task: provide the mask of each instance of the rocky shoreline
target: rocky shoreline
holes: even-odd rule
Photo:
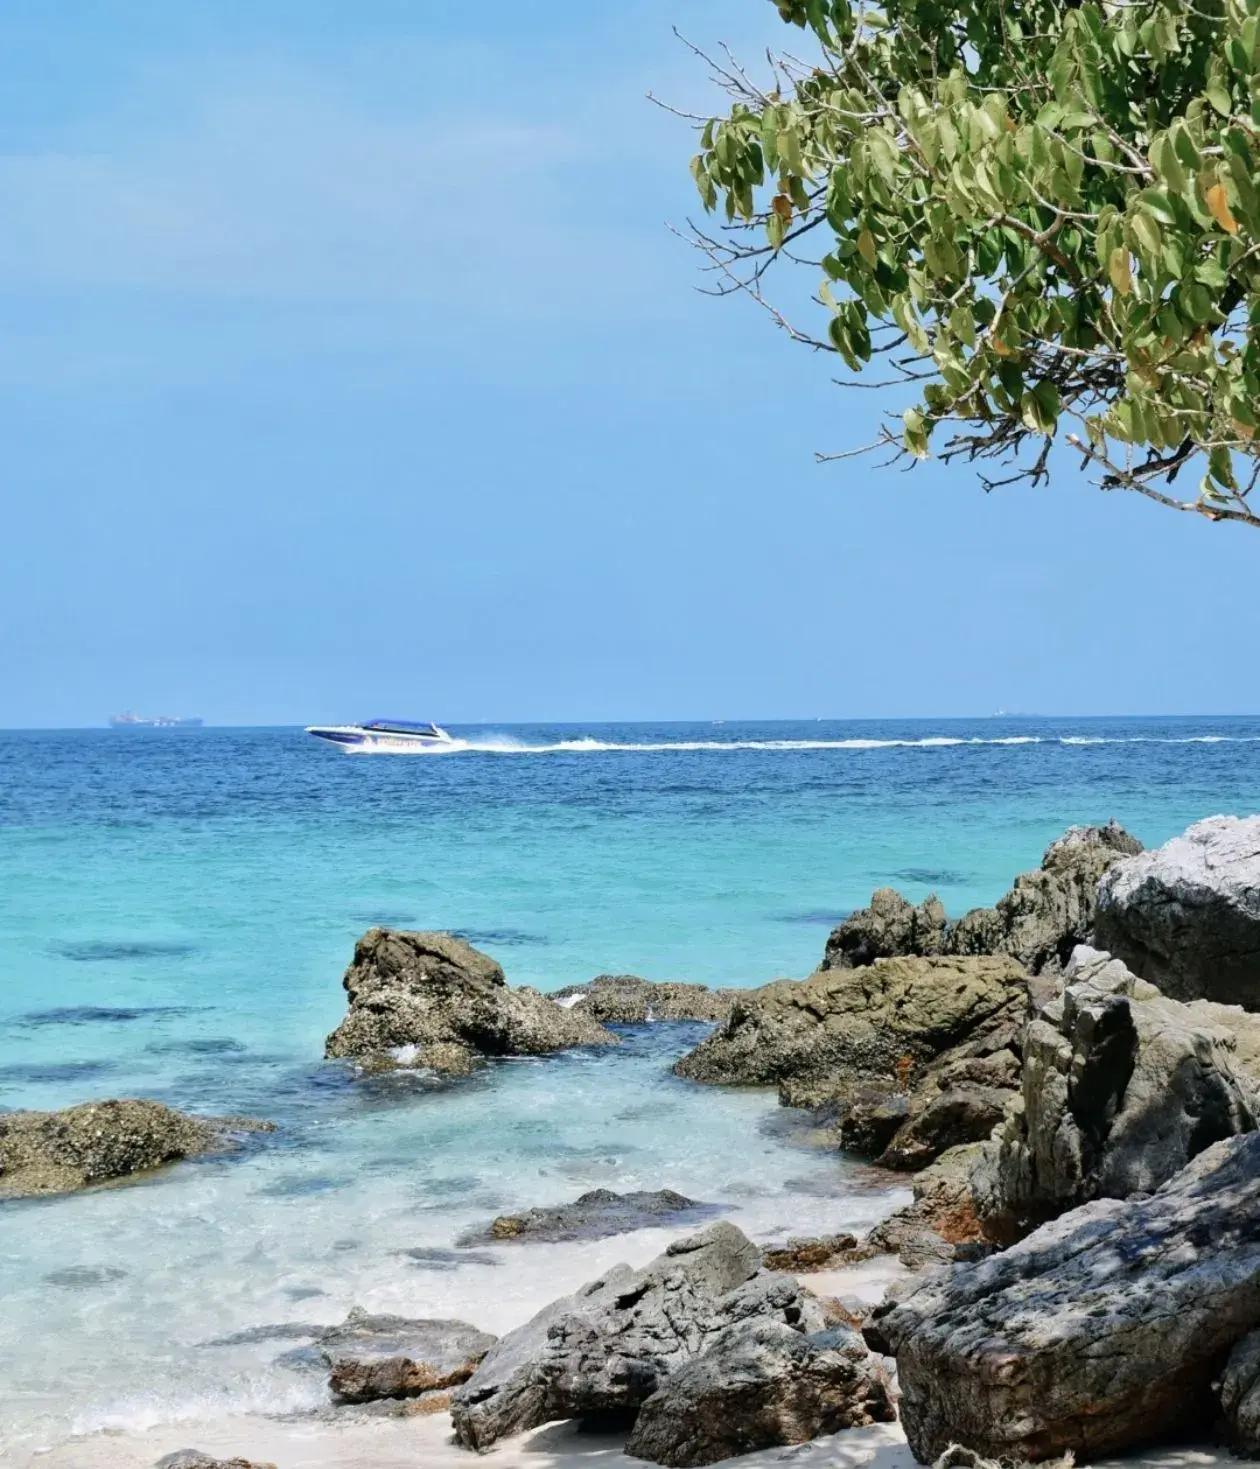
[[[349,1007],[325,1052],[366,1072],[418,1066],[455,1079],[505,1057],[620,1044],[619,1027],[692,1019],[715,1027],[673,1067],[689,1083],[777,1088],[782,1104],[813,1111],[822,1143],[910,1179],[915,1201],[860,1239],[842,1235],[758,1247],[727,1219],[693,1230],[707,1206],[676,1194],[593,1191],[568,1204],[501,1216],[462,1244],[583,1238],[665,1224],[690,1230],[644,1268],[614,1268],[496,1340],[465,1321],[355,1315],[302,1348],[324,1364],[333,1402],[412,1416],[449,1413],[457,1444],[477,1452],[561,1418],[623,1433],[627,1455],[668,1466],[704,1464],[898,1420],[917,1459],[928,1464],[955,1447],[1008,1462],[1097,1457],[1196,1438],[1260,1457],[1260,1013],[1260,820],[1217,817],[1150,853],[1119,826],[1069,829],[996,905],[950,920],[935,898],[914,906],[887,888],[834,929],[815,974],[740,992],[606,975],[553,996],[510,987],[497,963],[451,935],[373,929],[359,941],[344,982]],[[98,1185],[228,1145],[253,1121],[188,1118],[154,1103],[112,1102],[51,1114],[0,1115],[0,1198]],[[821,1283],[878,1256],[895,1257],[901,1277],[877,1303],[835,1298]]]

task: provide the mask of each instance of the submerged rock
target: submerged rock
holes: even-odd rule
[[[876,1314],[865,1330],[868,1345],[897,1357],[902,1420],[915,1457],[927,1464],[954,1442],[1003,1460],[1045,1459],[1068,1452],[1092,1459],[1184,1435],[1208,1435],[1218,1410],[1212,1387],[1231,1351],[1260,1324],[1260,1132],[1216,1142],[1147,1199],[1098,1200],[1064,1215],[1011,1248],[974,1265],[934,1274],[912,1296]]]
[[[640,1024],[658,1021],[688,1021],[717,1022],[725,1018],[739,990],[715,990],[698,983],[649,981],[633,975],[600,975],[585,984],[565,987],[551,997],[566,1008],[583,1010],[587,1015],[603,1024]]]
[[[801,1330],[822,1330],[827,1324],[821,1304],[789,1277],[761,1273],[761,1251],[731,1224],[721,1221],[694,1236],[672,1243],[664,1254],[639,1271],[622,1265],[575,1293],[551,1304],[525,1325],[501,1338],[469,1382],[453,1393],[452,1419],[459,1443],[483,1450],[502,1438],[559,1418],[603,1419],[632,1417],[672,1370],[699,1354],[718,1332],[736,1322],[756,1318],[775,1319]]]
[[[532,988],[509,989],[500,965],[463,941],[444,933],[414,933],[374,928],[359,940],[343,982],[349,998],[349,1013],[325,1043],[328,1058],[379,1056],[404,1047],[415,1047],[414,1061],[455,1073],[468,1068],[480,1056],[537,1055],[573,1046],[616,1044],[618,1038],[578,1008],[566,1009]]]
[[[1072,827],[1046,849],[1040,869],[1018,876],[1009,892],[992,908],[975,909],[951,924],[934,896],[915,908],[891,888],[876,891],[869,907],[853,914],[834,930],[827,943],[821,968],[828,969],[865,966],[881,957],[906,956],[1007,954],[1034,974],[1061,969],[1076,945],[1090,939],[1097,914],[1099,878],[1117,862],[1143,850],[1139,842],[1113,821],[1104,827]]]
[[[701,1466],[768,1447],[797,1444],[841,1430],[896,1419],[889,1378],[853,1329],[841,1327],[807,1335],[778,1320],[756,1319],[736,1324],[719,1333],[703,1353],[672,1371],[642,1405],[625,1451],[629,1455],[667,1466]]]
[[[792,1106],[851,1100],[864,1086],[907,1091],[940,1054],[964,1044],[1005,1045],[1019,1032],[1027,1006],[1027,977],[1016,962],[1002,957],[881,959],[863,969],[820,971],[804,981],[777,981],[738,999],[727,1022],[674,1065],[677,1075],[709,1084],[780,1085],[782,1098]]]
[[[155,1469],[277,1469],[274,1464],[235,1458],[228,1460],[221,1460],[195,1449],[182,1449],[166,1455],[156,1463]]]
[[[361,1403],[375,1400],[412,1397],[445,1390],[468,1380],[497,1339],[459,1320],[410,1319],[392,1315],[372,1315],[356,1308],[341,1325],[321,1333],[314,1345],[330,1369],[329,1387],[342,1402]]]
[[[644,1191],[621,1194],[602,1188],[585,1193],[571,1204],[525,1210],[518,1214],[499,1216],[483,1229],[472,1231],[461,1237],[460,1245],[514,1240],[555,1241],[600,1238],[651,1227],[693,1222],[721,1211],[718,1206],[700,1203],[670,1190]]]
[[[85,1104],[54,1112],[23,1111],[0,1114],[0,1199],[59,1194],[145,1172],[191,1156],[231,1149],[241,1133],[275,1130],[273,1124],[253,1119],[194,1117],[149,1100],[112,1100]]]
[[[976,1207],[993,1237],[1011,1241],[1043,1221],[1096,1197],[1123,1198],[1156,1190],[1213,1142],[1255,1129],[1260,1115],[1256,1083],[1236,1064],[1234,1036],[1190,1006],[1168,999],[1109,955],[1081,946],[1065,972],[1062,993],[1029,1022],[1025,1036],[1022,1093],[1002,1129],[984,1147],[972,1184]]]
[[[1260,817],[1219,816],[1198,822],[1160,848],[1127,858],[1109,871],[1101,882],[1096,942],[1175,1000],[1208,999],[1260,1011]]]
[[[654,982],[630,975],[600,975],[586,984],[566,987],[550,997],[565,1008],[580,1008],[586,1015],[602,1024],[641,1024],[656,1021],[699,1021],[718,1022],[726,1018],[733,1000],[741,992],[736,990],[713,990],[703,984],[674,982]]]

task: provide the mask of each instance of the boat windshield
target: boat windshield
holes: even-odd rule
[[[363,727],[367,729],[379,732],[395,732],[405,734],[424,734],[434,736],[438,735],[437,727],[432,723],[417,722],[400,720],[376,719],[366,723]]]

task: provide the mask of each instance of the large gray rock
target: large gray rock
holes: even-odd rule
[[[511,1241],[557,1241],[600,1238],[652,1227],[693,1224],[723,1211],[718,1206],[701,1203],[670,1190],[640,1191],[622,1194],[606,1189],[595,1189],[582,1195],[571,1204],[529,1209],[517,1214],[499,1216],[483,1228],[474,1230],[460,1237],[459,1245]]]
[[[497,1339],[459,1320],[412,1319],[391,1315],[372,1315],[358,1309],[352,1311],[345,1322],[320,1334],[314,1347],[330,1369],[329,1388],[341,1401],[357,1403],[407,1397],[448,1389],[468,1380]]]
[[[1079,1204],[1098,1197],[1122,1198],[1155,1190],[1213,1142],[1256,1128],[1260,1110],[1255,1081],[1236,1064],[1234,1036],[1187,1006],[1168,999],[1110,955],[1081,946],[1065,971],[1063,992],[1029,1022],[1022,1044],[1024,1059],[1021,1099],[990,1143],[972,1180],[977,1210],[992,1238],[1009,1240]]]
[[[856,1331],[843,1326],[808,1336],[778,1320],[754,1319],[720,1331],[702,1355],[676,1368],[642,1405],[625,1453],[666,1466],[703,1465],[769,1447],[802,1443],[825,1434],[895,1419],[889,1380]]]
[[[916,1457],[926,1464],[955,1442],[995,1458],[1038,1460],[1072,1452],[1085,1459],[1113,1454],[1181,1435],[1207,1435],[1217,1411],[1211,1388],[1235,1345],[1260,1324],[1260,1132],[1216,1143],[1145,1200],[1098,1200],[1062,1216],[1011,1248],[974,1265],[936,1273],[915,1293],[874,1318],[864,1329],[869,1346],[896,1355],[904,1429]]]
[[[1117,863],[1101,881],[1096,941],[1174,999],[1192,1000],[1201,998],[1260,1010],[1260,817],[1219,816],[1198,822],[1160,848]]]
[[[555,1002],[569,1008],[580,1006],[586,1015],[602,1024],[641,1024],[659,1021],[693,1021],[716,1022],[726,1019],[733,1000],[742,991],[726,989],[714,990],[699,983],[655,982],[630,975],[600,975],[585,984],[566,987],[550,996]]]
[[[416,1063],[459,1073],[477,1056],[537,1055],[572,1046],[616,1044],[618,1038],[577,1007],[569,1010],[531,988],[509,989],[500,965],[463,941],[445,933],[414,933],[374,928],[360,939],[343,981],[349,1000],[349,1013],[325,1043],[327,1057],[374,1057],[406,1047],[414,1048]]]
[[[709,1084],[779,1085],[784,1102],[794,1105],[820,1105],[830,1101],[849,1101],[869,1086],[907,1091],[942,1052],[976,1042],[997,1047],[1008,1045],[1021,1030],[1027,1006],[1027,978],[1017,962],[1001,957],[880,959],[867,968],[820,971],[803,981],[776,981],[735,1001],[729,1020],[674,1066],[677,1075]]]
[[[1218,1390],[1221,1410],[1230,1444],[1238,1455],[1253,1459],[1260,1458],[1260,1330],[1248,1334],[1237,1343],[1230,1354]]]
[[[736,1322],[758,1318],[775,1319],[802,1330],[820,1330],[827,1324],[819,1302],[789,1277],[761,1273],[761,1251],[732,1225],[721,1221],[694,1236],[674,1242],[664,1254],[639,1271],[622,1265],[572,1295],[552,1303],[525,1325],[501,1338],[470,1380],[453,1393],[452,1418],[458,1442],[482,1450],[501,1439],[555,1419],[632,1416],[672,1370],[701,1353],[718,1332]]]
[[[1089,941],[1095,922],[1100,877],[1118,860],[1142,851],[1141,844],[1113,821],[1102,827],[1072,827],[1048,847],[1038,870],[1017,876],[1010,891],[991,908],[974,909],[952,924],[934,895],[915,908],[891,888],[874,893],[870,906],[851,915],[829,936],[822,965],[823,969],[863,966],[878,958],[902,955],[1010,955],[1034,974],[1061,969],[1078,943]]]
[[[243,1133],[275,1130],[272,1124],[249,1118],[205,1118],[187,1115],[150,1100],[111,1100],[84,1104],[54,1112],[23,1111],[0,1114],[0,1199],[64,1193],[136,1174],[142,1174],[187,1157],[231,1149]]]

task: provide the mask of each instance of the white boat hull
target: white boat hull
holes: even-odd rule
[[[454,742],[446,732],[435,726],[432,733],[418,731],[378,730],[363,726],[310,726],[305,729],[308,734],[351,753],[415,753],[419,751],[436,751],[452,747]]]

